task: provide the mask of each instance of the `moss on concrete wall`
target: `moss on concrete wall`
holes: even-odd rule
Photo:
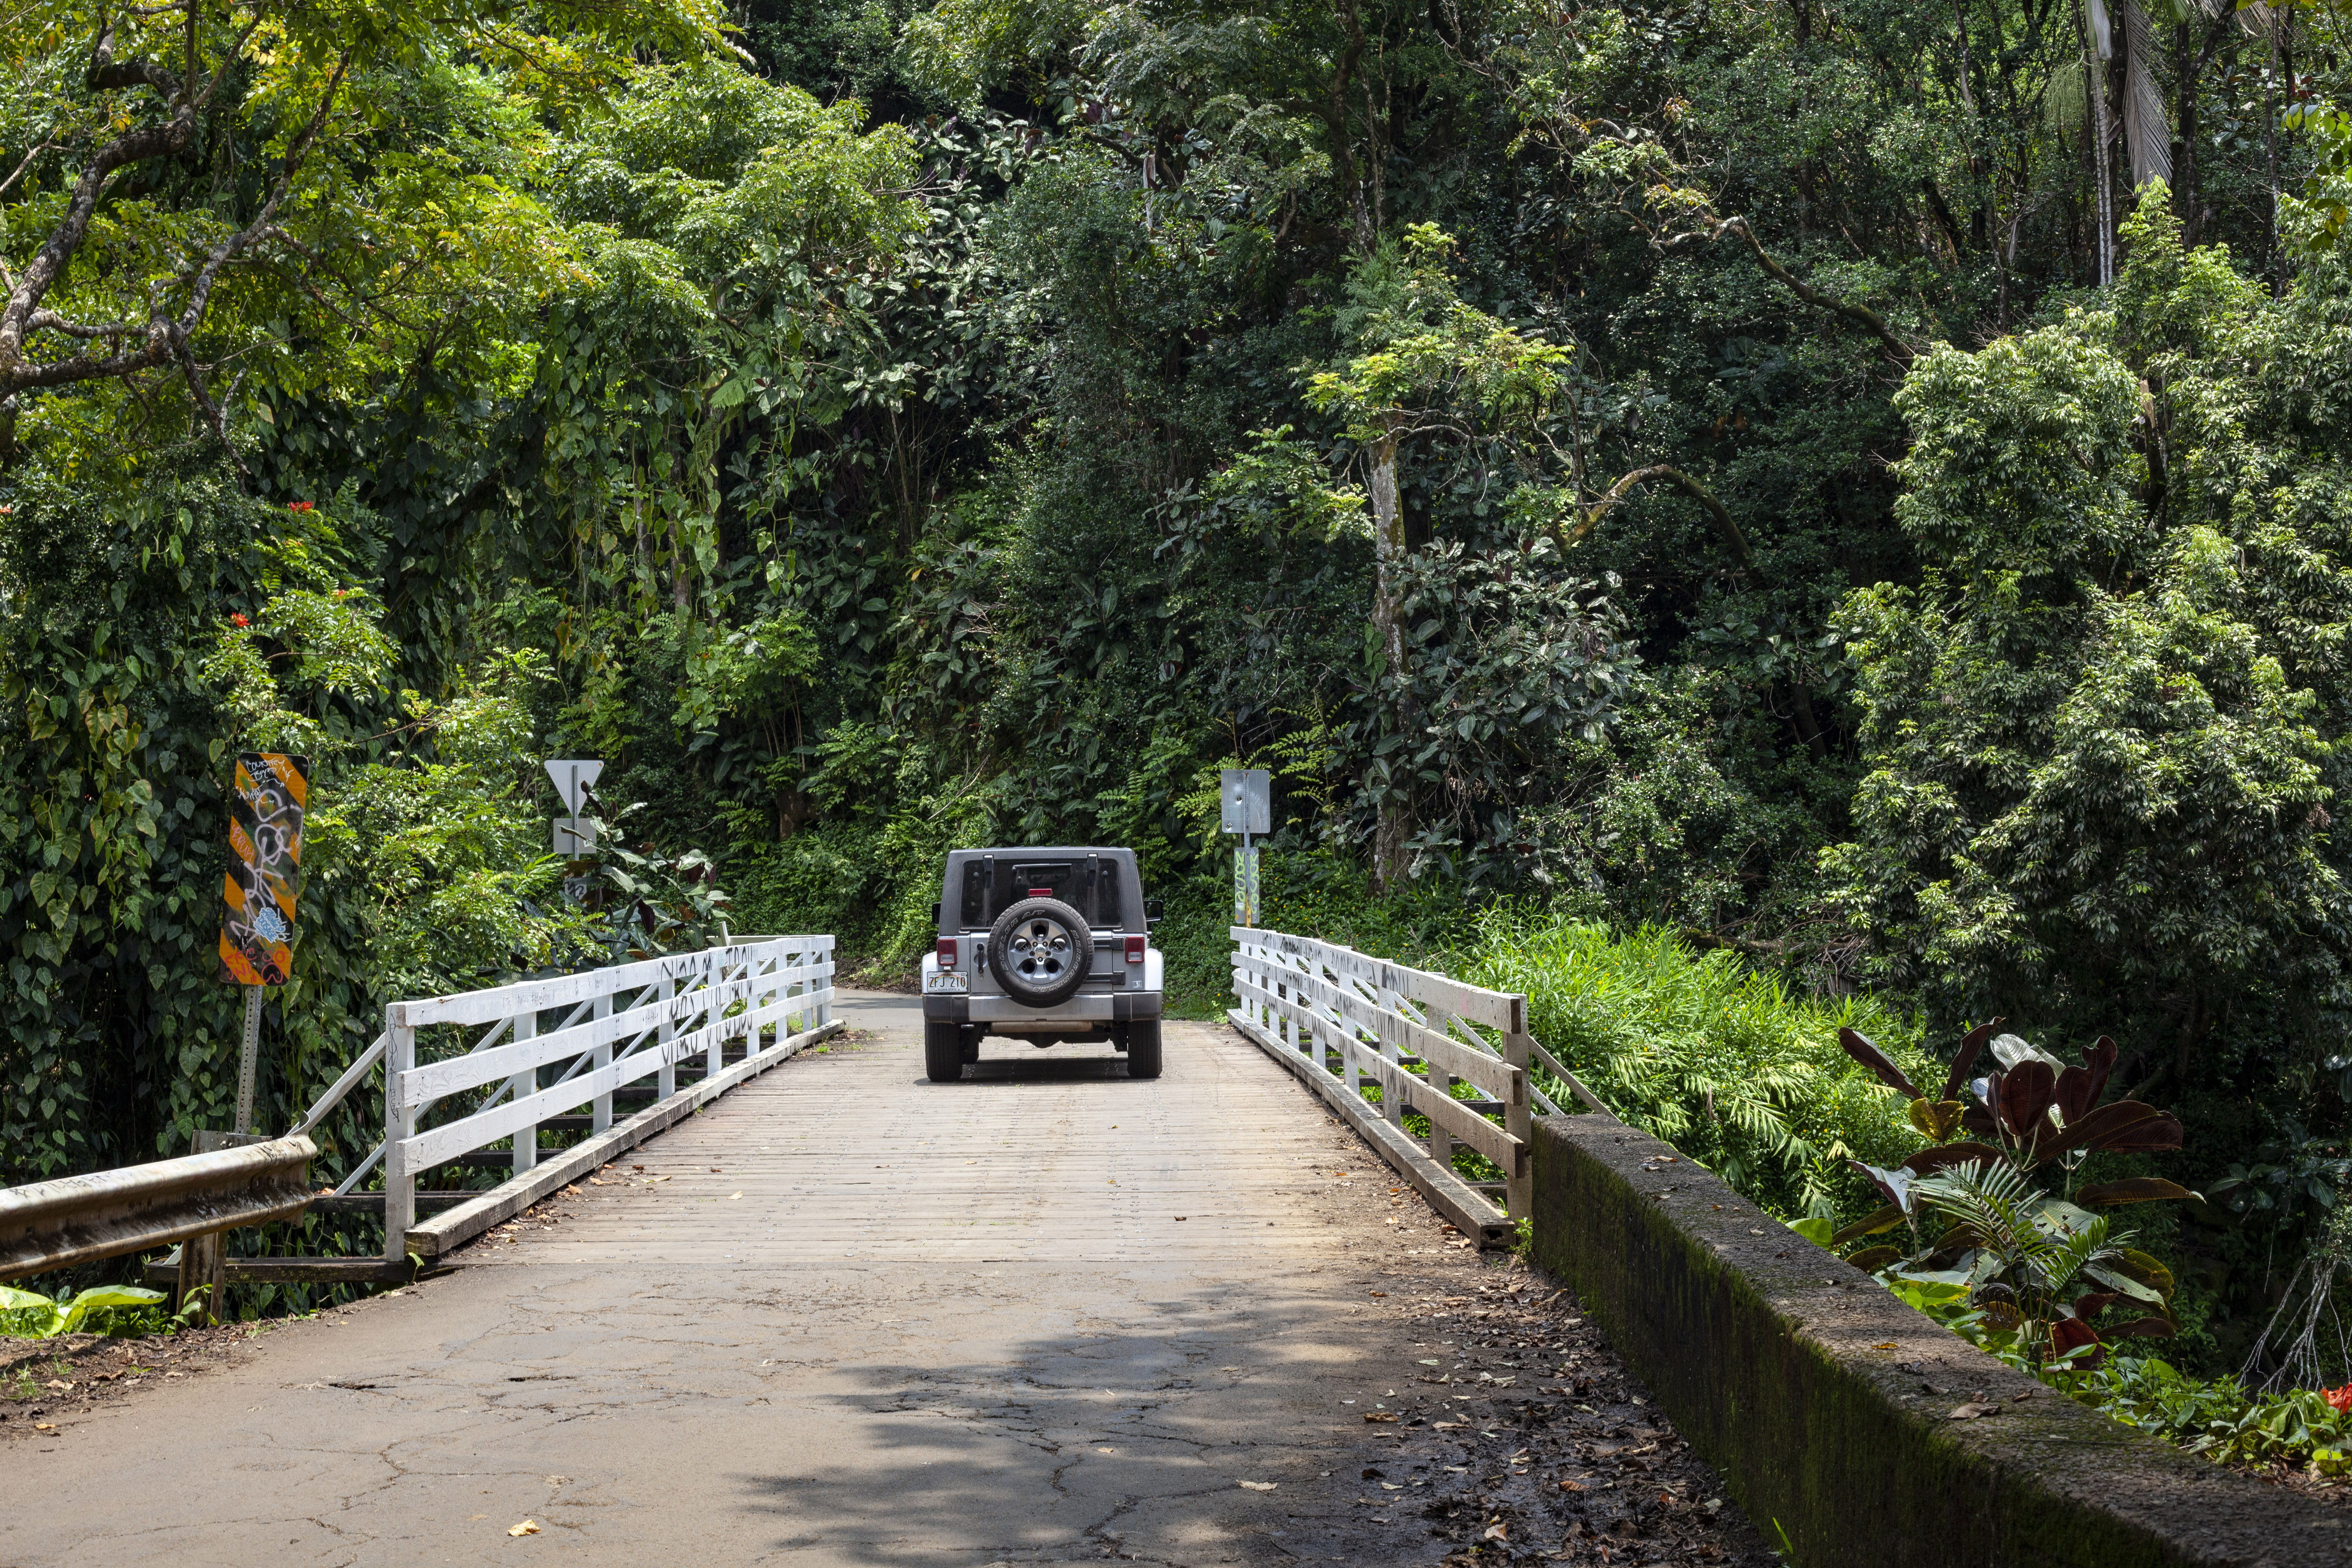
[[[2352,1514],[2224,1470],[2074,1403],[1968,1345],[1647,1136],[1599,1115],[1539,1120],[1535,1144],[1535,1260],[1575,1290],[1693,1447],[1722,1470],[1735,1496],[1769,1537],[1784,1531],[1801,1568],[2173,1564],[2352,1564]],[[1950,1412],[1970,1401],[1999,1404],[2000,1415],[1956,1422]]]

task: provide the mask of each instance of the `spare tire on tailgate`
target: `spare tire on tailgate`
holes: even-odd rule
[[[1050,897],[1029,897],[1008,907],[992,926],[988,941],[988,964],[1003,991],[1018,1004],[1039,1008],[1051,1007],[1066,1000],[1083,985],[1093,962],[1093,935],[1084,918],[1070,904]]]

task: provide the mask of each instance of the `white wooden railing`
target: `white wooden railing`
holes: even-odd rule
[[[1559,1110],[1529,1079],[1536,1060],[1597,1110],[1604,1108],[1527,1033],[1525,995],[1492,991],[1310,938],[1255,928],[1232,927],[1234,990],[1239,1004],[1228,1016],[1234,1026],[1310,1084],[1465,1233],[1498,1238],[1529,1213],[1531,1118]],[[1500,1184],[1475,1184],[1461,1178],[1453,1163],[1455,1144],[1466,1144],[1503,1173]],[[1408,1110],[1426,1118],[1427,1133],[1418,1142],[1404,1128]],[[1458,1097],[1456,1085],[1469,1085],[1477,1098]],[[1377,1104],[1365,1098],[1367,1087],[1380,1090]],[[1489,1189],[1499,1188],[1505,1202],[1495,1204]]]
[[[431,1250],[457,1240],[531,1197],[541,1122],[590,1105],[592,1144],[617,1137],[613,1125],[613,1091],[653,1074],[655,1100],[629,1121],[648,1132],[666,1123],[678,1096],[677,1064],[700,1055],[704,1077],[692,1096],[698,1103],[721,1088],[721,1071],[750,1076],[833,1029],[833,936],[807,935],[743,939],[720,947],[461,994],[388,1004],[383,1032],[307,1112],[289,1136],[309,1131],[382,1062],[385,1086],[385,1140],[347,1173],[337,1193],[351,1193],[383,1163],[386,1259],[399,1261],[415,1247],[415,1174],[501,1141],[510,1140],[513,1178],[436,1225]],[[461,1052],[420,1057],[419,1031],[491,1026]],[[467,1114],[427,1127],[425,1114],[446,1099],[491,1088]],[[728,1043],[743,1040],[742,1061],[725,1068]]]

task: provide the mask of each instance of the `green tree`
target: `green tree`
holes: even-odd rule
[[[2134,1016],[2140,1073],[2185,1074],[2236,1002],[2268,1010],[2311,1048],[2318,1018],[2347,1005],[2346,854],[2332,828],[2352,702],[2340,636],[2352,592],[2344,566],[2347,454],[2335,413],[2342,384],[2341,276],[2330,269],[2275,305],[2217,248],[2185,249],[2160,184],[2125,230],[2130,256],[2111,309],[2070,311],[2059,323],[1969,353],[1942,346],[1919,359],[1899,401],[1916,435],[1896,514],[1930,564],[1917,587],[1887,584],[1858,593],[1847,606],[1868,770],[1855,801],[1855,837],[1826,854],[1840,900],[1872,944],[1875,974],[1930,999],[1945,1016],[2084,1018],[2118,1007]]]

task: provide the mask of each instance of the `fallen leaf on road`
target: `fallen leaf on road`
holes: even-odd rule
[[[42,1423],[37,1423],[35,1427],[36,1431],[47,1432],[53,1432],[58,1429],[55,1424]]]
[[[1368,1423],[1394,1423],[1398,1418],[1396,1413],[1381,1411],[1363,1413],[1363,1419]]]
[[[1434,1367],[1441,1365],[1440,1360],[1431,1359],[1424,1359],[1418,1362],[1421,1366]]]
[[[1950,1413],[1950,1420],[1966,1420],[1999,1415],[2001,1408],[1998,1404],[1971,1402],[1955,1407]]]
[[[540,1532],[541,1528],[535,1521],[528,1519],[509,1528],[508,1532],[510,1537],[520,1537],[536,1534]]]
[[[1247,1480],[1242,1480],[1237,1483],[1243,1489],[1256,1491],[1270,1491],[1276,1489],[1279,1483]]]
[[[1379,1483],[1382,1489],[1393,1491],[1404,1489],[1401,1484],[1383,1481]]]
[[[740,1191],[730,1194],[729,1201],[740,1200],[744,1195]]]
[[[1483,1540],[1507,1541],[1507,1523],[1497,1523],[1488,1527],[1484,1533]]]
[[[1871,1348],[1879,1351],[1887,1351],[1900,1349],[1899,1343],[1892,1342],[1887,1342],[1875,1344]]]

